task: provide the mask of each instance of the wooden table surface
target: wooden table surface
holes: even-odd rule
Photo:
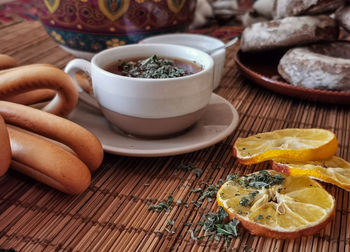
[[[205,188],[235,172],[248,173],[270,167],[267,163],[249,166],[240,165],[232,155],[232,146],[237,138],[272,130],[291,127],[309,128],[316,127],[332,130],[336,133],[339,143],[337,155],[350,161],[350,106],[326,104],[305,101],[280,95],[260,87],[244,78],[236,67],[233,58],[238,47],[228,49],[224,74],[221,85],[215,92],[231,103],[238,111],[240,118],[239,124],[235,131],[221,142],[199,151],[176,156],[147,158],[141,157],[126,157],[105,153],[104,161],[100,168],[93,176],[91,185],[84,193],[74,196],[64,194],[11,170],[0,179],[0,248],[21,251],[219,251],[227,249],[225,242],[206,239],[194,242],[189,231],[193,228],[185,223],[197,223],[204,214],[217,209],[215,201],[204,200],[200,207],[194,204],[201,194],[190,191],[199,187]],[[239,228],[239,236],[233,239],[229,245],[228,251],[350,251],[350,230],[349,193],[332,185],[324,184],[325,188],[337,199],[336,216],[325,229],[315,235],[294,240],[278,240],[250,235],[244,228]],[[36,63],[48,63],[63,68],[73,57],[55,44],[37,21],[25,21],[18,19],[0,25],[0,52],[15,57],[21,65]],[[148,210],[148,202],[157,203],[162,200],[166,200],[169,195],[173,195],[173,204],[167,211],[157,212]],[[190,169],[185,169],[190,164],[203,172],[197,175]],[[176,205],[175,201],[187,203]]]

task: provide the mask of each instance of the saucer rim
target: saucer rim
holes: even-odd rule
[[[217,143],[223,140],[227,137],[237,128],[239,121],[239,115],[237,111],[233,105],[224,98],[214,93],[213,92],[210,100],[218,99],[218,103],[222,103],[229,107],[233,115],[231,123],[222,131],[218,135],[214,135],[209,141],[199,142],[190,145],[186,145],[182,147],[173,147],[166,149],[156,149],[149,150],[133,148],[133,149],[123,147],[119,147],[115,145],[105,144],[101,138],[101,134],[97,134],[91,130],[90,130],[100,141],[105,152],[110,154],[114,154],[122,156],[133,157],[157,157],[172,156],[184,154],[200,150],[216,144]],[[176,137],[170,137],[166,139],[149,139],[156,145],[160,141],[170,140]],[[117,135],[120,137],[131,138],[126,135],[113,131]],[[189,132],[195,130],[197,127],[193,127]],[[107,127],[109,131],[113,130],[109,127]],[[140,139],[140,141],[145,141],[145,139]],[[176,138],[181,137],[179,134]],[[137,141],[137,138],[132,138]],[[80,125],[84,127],[83,123]],[[135,147],[135,141],[134,144]]]

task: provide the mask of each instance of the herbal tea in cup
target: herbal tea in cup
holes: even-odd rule
[[[91,76],[93,89],[93,98],[108,121],[115,127],[129,134],[145,137],[162,137],[182,131],[193,125],[202,115],[211,98],[213,77],[213,60],[209,55],[199,50],[185,46],[161,44],[137,44],[112,48],[101,52],[95,55],[90,62],[80,59],[74,59],[67,64],[65,71],[74,78],[77,71],[83,70]],[[81,99],[89,102],[82,90],[80,89]]]

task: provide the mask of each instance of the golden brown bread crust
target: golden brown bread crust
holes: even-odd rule
[[[56,92],[52,90],[48,89],[41,89],[37,90],[29,91],[28,92],[8,97],[4,99],[4,100],[8,101],[25,105],[32,105],[43,102],[46,102],[54,98],[56,94]]]
[[[4,101],[0,101],[0,114],[4,119],[8,123],[36,133],[64,144],[71,148],[84,163],[88,166],[91,171],[95,171],[100,165],[103,159],[103,149],[100,142],[97,137],[84,128],[68,120],[43,111],[19,104]]]
[[[0,55],[0,70],[10,68],[15,67],[17,66],[17,62],[14,58],[7,55],[1,54]]]
[[[8,125],[7,126],[10,138],[12,153],[12,160],[11,167],[16,170],[29,176],[43,183],[69,194],[75,194],[83,192],[89,186],[91,179],[91,175],[89,170],[85,164],[76,156],[53,143],[39,136],[28,133],[24,130]]]
[[[5,123],[2,117],[0,115],[0,142],[1,146],[0,157],[0,176],[4,175],[8,169],[10,164],[11,158],[11,151],[8,133]]]
[[[90,76],[83,72],[78,72],[75,76],[76,80],[79,85],[86,93],[93,94],[93,90],[91,82],[91,80]]]
[[[77,104],[78,98],[78,91],[71,77],[59,69],[51,65],[39,64],[17,67],[12,58],[5,55],[0,55],[0,69],[6,69],[0,71],[0,141],[2,148],[0,155],[0,176],[6,172],[10,164],[12,168],[48,185],[66,193],[73,194],[81,193],[89,186],[91,179],[91,171],[95,171],[103,161],[103,150],[100,142],[95,136],[82,127],[68,120],[55,115],[65,116],[69,114]],[[20,104],[30,105],[51,100],[43,109],[43,111]]]
[[[44,111],[61,116],[66,116],[74,109],[78,101],[78,91],[71,77],[63,71],[53,66],[42,64],[32,64],[34,65],[23,66],[1,71],[0,86],[0,100],[5,100],[12,96],[39,89],[51,89],[56,91],[57,93],[53,100],[46,105],[43,109]]]

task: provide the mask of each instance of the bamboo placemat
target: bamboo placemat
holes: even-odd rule
[[[269,168],[266,163],[250,166],[239,165],[232,155],[232,146],[237,138],[265,131],[290,127],[299,127],[303,128],[318,127],[334,131],[338,137],[339,143],[338,156],[350,161],[350,110],[348,106],[314,103],[282,96],[262,88],[247,80],[237,70],[233,58],[236,48],[228,49],[226,65],[221,86],[215,92],[231,102],[240,114],[240,122],[237,129],[223,141],[211,147],[198,151],[178,156],[155,158],[133,158],[106,154],[101,168],[94,174],[91,185],[86,192],[76,196],[65,195],[16,172],[10,170],[6,175],[0,178],[0,248],[21,251],[207,251],[221,251],[227,249],[224,240],[218,241],[205,238],[195,241],[191,238],[190,232],[206,213],[216,210],[216,202],[205,199],[198,205],[201,193],[190,191],[196,188],[208,189],[210,185],[216,185],[229,174],[236,172],[246,173]],[[239,228],[239,236],[230,242],[228,251],[333,251],[350,251],[350,230],[349,193],[334,186],[324,184],[326,189],[337,199],[336,215],[334,219],[326,228],[316,235],[292,240],[275,240],[251,235],[242,228]],[[50,63],[62,68],[73,57],[58,47],[46,34],[39,22],[21,22],[15,21],[0,28],[0,52],[13,56],[22,64],[41,63]],[[149,209],[150,204],[157,204],[163,201],[172,200],[171,207],[166,211],[156,212]]]

